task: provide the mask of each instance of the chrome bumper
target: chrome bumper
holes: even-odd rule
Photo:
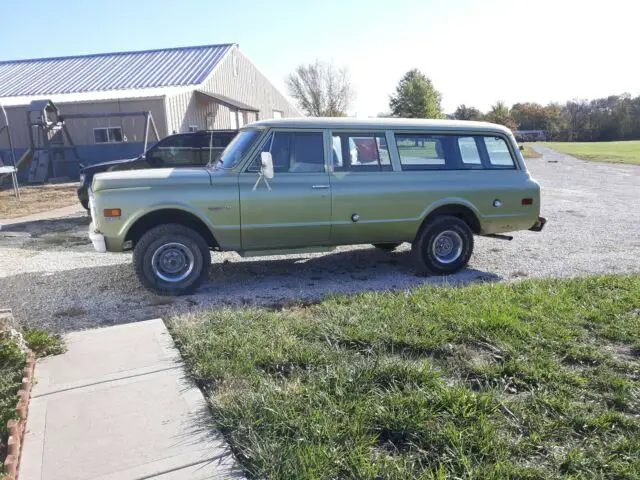
[[[107,251],[105,239],[104,235],[100,234],[101,233],[96,232],[94,225],[92,221],[89,228],[89,237],[92,243],[95,250],[100,253],[106,253]]]

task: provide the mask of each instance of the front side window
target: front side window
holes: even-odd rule
[[[147,158],[153,166],[160,167],[169,167],[186,166],[201,165],[201,158],[200,149],[196,143],[196,135],[192,134],[182,134],[169,137],[159,142],[147,152]]]
[[[319,132],[274,132],[269,137],[260,152],[270,152],[271,154],[275,173],[317,173],[325,171],[324,162],[323,134]],[[260,170],[260,154],[257,154],[247,171],[256,172]]]
[[[228,145],[219,158],[219,164],[222,168],[229,169],[236,166],[248,152],[261,134],[261,131],[256,129],[248,129],[239,132]]]
[[[334,133],[332,137],[332,146],[333,150],[332,154],[334,171],[376,171],[391,170],[391,163],[386,141],[384,134],[366,133],[359,133],[355,134],[345,133]]]
[[[121,127],[107,127],[103,128],[94,128],[94,139],[95,143],[121,143],[123,140],[123,136]]]

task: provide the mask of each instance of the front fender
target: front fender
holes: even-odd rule
[[[121,227],[118,233],[118,237],[124,239],[130,230],[136,222],[148,214],[165,209],[180,210],[193,215],[201,221],[213,232],[214,226],[210,219],[202,209],[193,206],[184,202],[162,202],[137,210],[134,215],[130,216]]]

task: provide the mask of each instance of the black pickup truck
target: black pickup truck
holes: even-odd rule
[[[237,130],[207,130],[194,132],[171,135],[159,141],[140,156],[129,159],[110,161],[88,166],[80,170],[80,183],[77,191],[80,202],[84,208],[88,210],[88,189],[91,185],[94,175],[102,172],[154,168],[171,168],[202,166],[206,165],[211,161],[215,161],[224,149],[237,134]]]

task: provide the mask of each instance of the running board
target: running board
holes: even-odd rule
[[[487,234],[482,236],[496,239],[509,241],[513,240],[513,237],[508,235],[494,234]]]

